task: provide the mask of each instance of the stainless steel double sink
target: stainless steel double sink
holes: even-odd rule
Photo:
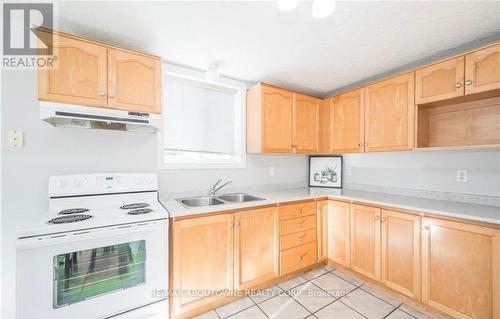
[[[188,208],[201,207],[208,206],[221,205],[231,203],[241,203],[255,201],[265,200],[266,199],[243,193],[229,193],[231,194],[215,195],[208,195],[192,197],[182,198],[176,199],[179,203]]]

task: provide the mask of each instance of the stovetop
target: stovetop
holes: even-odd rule
[[[153,185],[137,187],[136,182],[137,176],[141,177],[140,181],[147,180],[142,176],[148,176],[152,174],[113,174],[112,184],[107,182],[109,177],[104,178],[100,175],[82,175],[64,176],[52,179],[49,185],[49,193],[51,197],[49,201],[49,210],[40,217],[37,221],[18,232],[18,238],[32,237],[118,225],[136,223],[162,219],[168,219],[168,213],[159,202],[157,188]],[[69,178],[76,181],[70,189],[65,185],[70,185],[70,183],[61,184],[60,180]],[[119,187],[115,187],[116,179],[120,180]],[[79,192],[80,185],[86,192]],[[129,180],[134,181],[132,189],[130,185]],[[120,190],[114,194],[113,190]],[[156,179],[151,183],[156,184]]]

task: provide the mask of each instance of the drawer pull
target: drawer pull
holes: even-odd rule
[[[301,261],[304,260],[304,255],[300,256],[297,258]]]
[[[297,225],[300,227],[303,227],[303,223],[301,223]]]
[[[303,214],[303,209],[302,208],[298,210],[299,215],[300,214]]]

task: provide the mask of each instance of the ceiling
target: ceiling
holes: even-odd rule
[[[278,11],[274,1],[168,1],[136,2],[132,1],[56,2],[56,13],[60,30],[130,48],[144,51],[159,55],[169,62],[205,70],[212,63],[216,63],[222,75],[249,82],[263,81],[323,97],[337,89],[428,60],[452,51],[463,45],[469,46],[500,37],[500,2],[466,1],[372,1],[368,2],[348,1],[338,1],[335,13],[326,19],[318,20],[311,17],[311,1],[302,0],[298,8],[290,12]]]

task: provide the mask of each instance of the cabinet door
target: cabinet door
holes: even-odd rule
[[[247,289],[275,278],[279,276],[278,219],[278,207],[267,208],[235,213],[235,270],[234,277],[235,289]]]
[[[496,44],[496,45],[482,49],[466,55],[465,60],[465,94],[470,94],[493,90],[496,89],[500,89],[500,44]]]
[[[415,99],[416,97],[416,104],[420,104],[432,102],[462,96],[464,95],[464,84],[465,60],[464,56],[456,58],[422,68],[415,72],[416,86]]]
[[[380,208],[352,204],[350,217],[351,235],[351,268],[356,271],[368,277],[380,281]]]
[[[346,202],[334,201],[330,201],[327,220],[328,248],[328,259],[345,267],[349,268],[350,266],[350,204]]]
[[[430,218],[422,218],[422,302],[454,317],[462,319],[471,318],[500,318],[500,256],[500,236],[499,231],[488,228]]]
[[[418,300],[420,296],[420,216],[387,210],[382,210],[381,247],[381,281],[387,286],[410,297]]]
[[[97,107],[107,107],[107,48],[89,42],[60,35],[54,35],[55,41],[54,54],[57,58],[56,69],[39,69],[38,74],[38,100],[51,101],[70,104],[76,104]],[[48,33],[40,32],[41,37],[50,35]]]
[[[318,149],[318,121],[319,99],[308,96],[294,93],[293,114],[293,143],[296,153],[315,153]]]
[[[199,290],[205,289],[233,290],[233,214],[222,214],[213,216],[193,218],[173,222],[172,227],[172,271],[171,276],[172,288],[180,291]],[[209,303],[218,297],[173,296],[172,300],[173,314],[180,314],[192,310]]]
[[[263,86],[262,91],[262,115],[263,119],[262,128],[262,143],[264,152],[275,152],[288,153],[292,152],[292,107],[293,101],[291,92],[267,86]]]
[[[340,95],[333,98],[333,147],[334,153],[364,152],[364,89],[354,91]]]
[[[320,101],[318,118],[318,153],[328,154],[333,152],[332,146],[333,130],[333,120],[332,99],[328,98]]]
[[[327,259],[328,245],[328,213],[330,209],[330,200],[322,200],[317,202],[317,230],[318,252],[318,261],[323,261]]]
[[[366,87],[365,92],[365,151],[383,151],[406,150],[413,148],[414,140],[414,73],[409,73]]]
[[[159,59],[116,49],[108,49],[108,107],[113,108],[140,112],[157,113],[161,113],[161,62]]]

